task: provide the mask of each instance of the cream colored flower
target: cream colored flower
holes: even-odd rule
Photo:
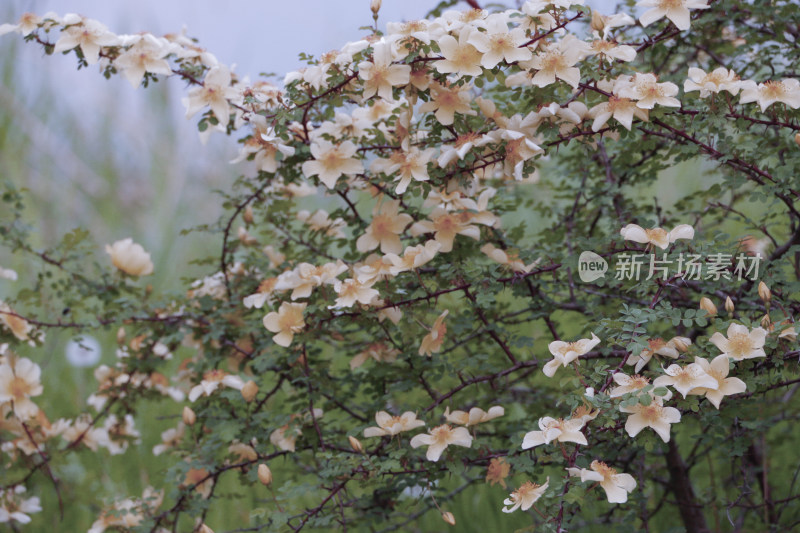
[[[608,396],[611,398],[615,398],[638,391],[650,384],[649,378],[637,374],[637,375],[630,376],[622,372],[617,372],[611,377],[617,386],[609,390]]]
[[[273,341],[277,344],[284,347],[288,347],[291,343],[295,334],[301,332],[305,327],[303,312],[308,304],[304,303],[296,303],[282,302],[277,312],[273,311],[264,316],[263,323],[266,329],[277,334],[273,337]]]
[[[467,29],[463,29],[460,33],[458,41],[452,36],[448,34],[440,38],[437,42],[444,58],[435,62],[435,67],[438,72],[444,74],[452,73],[462,76],[480,76],[482,72],[481,66],[482,58],[482,54],[470,42],[470,38],[471,32]]]
[[[591,351],[596,345],[600,343],[600,339],[592,332],[592,339],[581,339],[577,341],[568,343],[560,340],[554,341],[549,344],[548,348],[554,359],[545,364],[543,368],[544,374],[552,378],[557,369],[562,366],[566,368],[579,357]]]
[[[375,342],[370,344],[362,351],[357,355],[351,359],[350,364],[351,371],[359,367],[370,358],[371,358],[378,362],[388,363],[392,363],[396,361],[400,352],[397,348],[392,348],[381,342]]]
[[[527,40],[524,30],[518,27],[509,30],[505,15],[493,15],[487,20],[486,32],[472,31],[466,41],[483,54],[481,58],[481,65],[487,69],[492,69],[504,60],[508,63],[529,60],[532,56],[531,51],[523,45]]]
[[[324,139],[319,139],[311,144],[310,150],[314,160],[304,162],[302,166],[302,172],[307,177],[316,175],[323,184],[330,189],[334,189],[338,178],[344,175],[352,176],[364,171],[362,162],[354,157],[357,151],[356,145],[348,140],[336,145]]]
[[[673,97],[679,93],[679,87],[671,82],[658,83],[657,78],[653,73],[637,73],[629,84],[620,87],[619,94],[622,97],[636,100],[637,107],[644,109],[653,109],[656,104],[669,107],[680,107],[680,101]]]
[[[438,353],[441,349],[447,330],[444,321],[450,310],[445,310],[436,320],[430,331],[423,339],[419,349],[419,355],[424,355],[430,357],[434,353]]]
[[[505,409],[501,406],[492,406],[487,412],[477,407],[472,408],[467,412],[458,410],[451,412],[447,406],[444,416],[448,423],[462,425],[467,427],[490,421],[505,414]]]
[[[425,426],[425,422],[417,419],[415,412],[408,411],[399,416],[393,416],[384,411],[380,411],[375,414],[375,420],[379,427],[369,427],[364,430],[364,438],[380,436],[393,436],[405,431],[409,431],[421,427]]]
[[[787,78],[780,81],[773,80],[758,84],[751,80],[742,81],[740,85],[742,92],[740,99],[740,103],[758,102],[763,113],[770,105],[780,102],[794,109],[800,108],[800,81],[793,78]]]
[[[659,355],[671,358],[676,359],[680,356],[680,352],[686,351],[691,343],[691,339],[678,336],[666,341],[660,338],[653,338],[648,340],[648,348],[646,348],[636,355],[632,355],[627,359],[627,364],[635,366],[634,371],[639,372],[647,365],[654,355]]]
[[[114,60],[114,64],[122,70],[122,74],[134,88],[138,87],[146,73],[159,74],[165,76],[173,75],[169,64],[164,58],[172,51],[167,39],[157,38],[151,34],[144,34],[129,48]]]
[[[412,448],[416,448],[420,446],[428,446],[426,457],[429,461],[437,462],[446,448],[450,445],[455,445],[465,447],[470,447],[472,442],[472,437],[469,432],[465,427],[452,428],[450,425],[444,424],[431,429],[428,434],[418,434],[411,439],[410,444]]]
[[[96,20],[84,18],[74,14],[67,14],[62,21],[65,26],[53,49],[54,53],[60,53],[79,47],[88,65],[95,65],[99,60],[101,47],[119,45],[120,38],[108,30],[106,26]]]
[[[696,363],[692,363],[682,367],[676,364],[671,365],[665,369],[666,375],[659,376],[654,380],[653,385],[655,387],[671,386],[681,393],[684,398],[689,394],[691,390],[699,388],[710,389],[718,389],[717,379],[707,374],[702,366]]]
[[[183,422],[179,422],[177,427],[168,429],[161,433],[161,443],[153,447],[152,452],[156,456],[161,454],[168,450],[179,446],[183,439],[186,427]]]
[[[5,327],[9,329],[16,338],[23,341],[30,340],[30,333],[33,329],[33,326],[26,320],[17,314],[9,305],[2,301],[0,301],[0,321]]]
[[[605,490],[609,503],[625,503],[628,497],[628,493],[632,491],[636,488],[637,484],[635,480],[630,474],[622,473],[618,473],[617,470],[600,461],[594,460],[590,466],[591,470],[580,468],[567,468],[570,476],[579,477],[582,482],[591,481],[599,482],[600,486]]]
[[[750,331],[744,325],[731,323],[727,331],[727,338],[718,332],[714,333],[709,340],[726,355],[735,361],[740,361],[746,359],[761,357],[767,357],[763,348],[767,333],[765,329],[758,327]]]
[[[470,108],[470,100],[469,87],[466,85],[459,85],[434,83],[431,87],[431,99],[420,106],[420,112],[434,111],[436,119],[443,125],[453,125],[455,113],[475,116],[476,112]]]
[[[376,94],[380,97],[390,101],[393,97],[392,90],[394,86],[408,85],[411,69],[410,65],[392,65],[392,54],[391,45],[383,40],[373,44],[373,56],[371,62],[367,61],[362,62],[358,65],[360,78],[364,81],[364,91],[362,96],[366,99]]]
[[[351,307],[357,303],[368,305],[381,295],[376,289],[372,288],[375,282],[373,281],[363,283],[356,279],[349,278],[343,281],[337,280],[334,284],[334,290],[338,296],[333,305],[329,306],[329,309],[338,309],[346,307]]]
[[[296,449],[296,443],[297,437],[301,435],[303,431],[298,427],[294,427],[290,432],[288,423],[287,424],[273,431],[270,435],[270,442],[281,450],[294,452]]]
[[[25,485],[17,485],[16,487],[5,489],[0,489],[0,523],[4,523],[17,522],[21,524],[26,524],[32,521],[28,515],[34,513],[41,512],[42,508],[38,497],[23,498],[22,495],[26,490]],[[12,524],[13,531],[18,529]]]
[[[628,224],[619,231],[624,240],[629,240],[634,242],[656,246],[662,249],[666,249],[669,245],[679,239],[693,239],[694,235],[694,230],[691,225],[683,224],[679,225],[669,232],[661,228],[644,229],[636,224]]]
[[[465,211],[459,212],[448,212],[443,208],[437,207],[431,213],[428,220],[424,220],[414,223],[410,229],[412,236],[417,236],[427,233],[434,233],[434,239],[442,245],[439,252],[444,253],[452,251],[454,240],[457,235],[464,235],[479,241],[480,235],[480,230],[477,225],[472,224],[474,214]]]
[[[434,240],[428,240],[423,244],[407,247],[404,251],[402,256],[390,253],[385,256],[391,261],[390,274],[395,275],[404,272],[416,269],[432,260],[441,248],[441,243]]]
[[[522,444],[522,449],[527,449],[551,442],[555,440],[559,442],[573,442],[578,444],[587,445],[587,441],[581,430],[585,424],[584,418],[576,419],[556,419],[549,417],[541,417],[538,422],[540,431],[531,431],[525,434]]]
[[[639,0],[636,6],[652,8],[643,13],[639,19],[640,23],[645,27],[662,18],[666,17],[675,24],[678,29],[682,31],[689,29],[691,20],[690,9],[708,9],[709,7],[707,0]]]
[[[227,125],[231,111],[229,101],[237,101],[242,100],[237,90],[231,86],[231,71],[225,65],[217,65],[208,70],[204,79],[202,87],[197,87],[190,90],[182,102],[186,108],[186,117],[190,118],[207,106],[211,109],[221,126]]]
[[[651,399],[650,404],[646,406],[639,403],[631,407],[626,407],[620,406],[621,412],[630,414],[626,422],[625,428],[630,437],[634,437],[646,427],[652,428],[661,438],[665,442],[670,441],[670,425],[679,422],[681,418],[680,412],[676,409],[672,407],[665,407],[662,400],[656,397]]]
[[[541,497],[548,487],[549,481],[549,476],[543,485],[538,485],[529,481],[520,486],[520,487],[509,495],[511,496],[503,501],[504,505],[509,507],[503,507],[502,510],[505,513],[510,513],[519,509],[526,511],[531,508],[536,501]]]
[[[144,276],[152,274],[154,267],[149,253],[145,252],[142,246],[133,242],[131,238],[128,238],[115,242],[111,245],[105,245],[105,251],[111,256],[112,264],[118,269],[132,276]]]
[[[616,60],[627,62],[633,61],[636,56],[636,51],[633,47],[626,45],[621,45],[613,41],[609,41],[600,39],[596,39],[590,44],[591,54],[598,56],[601,60],[605,60],[611,63]]]
[[[692,389],[688,394],[697,395],[703,395],[718,409],[721,402],[724,396],[738,394],[746,391],[746,383],[740,379],[735,377],[727,377],[730,369],[729,359],[727,355],[721,354],[716,357],[710,362],[704,358],[696,357],[695,362],[710,376],[717,382],[717,388],[700,388]]]
[[[557,77],[575,88],[579,86],[581,76],[579,68],[574,66],[591,52],[588,45],[571,34],[567,34],[564,38],[557,42],[541,48],[531,59],[523,64],[526,68],[531,68],[538,71],[533,77],[531,81],[534,86],[545,87],[554,83]]]
[[[510,471],[510,465],[506,462],[504,457],[496,457],[491,459],[487,468],[487,472],[485,480],[487,482],[492,486],[498,483],[505,489],[507,484],[505,480],[508,476]]]
[[[222,385],[239,390],[244,386],[244,381],[238,376],[229,374],[221,370],[216,369],[205,372],[201,383],[193,387],[188,395],[188,399],[193,403],[202,395],[209,396]]]
[[[336,238],[344,238],[345,234],[343,233],[342,228],[346,227],[346,222],[341,218],[331,219],[328,212],[322,209],[318,209],[313,214],[306,210],[299,210],[295,218],[305,223],[312,231],[321,231],[324,235]]]
[[[373,219],[363,235],[358,238],[356,245],[358,251],[364,253],[374,249],[380,246],[381,252],[386,253],[399,254],[403,248],[399,236],[413,220],[411,216],[405,213],[399,213],[399,200],[382,199],[375,206],[373,210]]]
[[[719,67],[708,74],[701,69],[691,66],[688,70],[689,79],[684,82],[684,92],[700,91],[700,97],[705,98],[709,96],[713,93],[719,93],[722,91],[727,91],[733,95],[738,94],[740,87],[740,80],[733,70],[728,70],[723,67]]]
[[[14,414],[23,420],[35,417],[39,411],[38,406],[29,398],[43,394],[43,388],[40,381],[41,371],[40,367],[29,359],[25,358],[7,358],[0,366],[0,405],[8,402],[12,403]]]
[[[513,250],[503,250],[496,247],[492,243],[487,243],[479,249],[490,258],[496,262],[505,266],[513,272],[522,273],[530,272],[538,262],[538,260],[526,265],[522,261],[518,256],[517,252]]]

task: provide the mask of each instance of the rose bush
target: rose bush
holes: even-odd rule
[[[323,55],[285,77],[282,86],[238,76],[186,35],[116,35],[99,22],[72,14],[27,15],[0,33],[16,32],[51,54],[61,52],[139,86],[175,76],[187,83],[186,116],[199,116],[201,137],[219,132],[238,137],[243,172],[221,195],[225,217],[198,229],[218,239],[219,255],[197,259],[209,273],[180,290],[161,293],[138,278],[155,272],[149,253],[129,238],[106,247],[112,262],[78,230],[51,249],[38,249],[23,216],[24,192],[7,184],[0,233],[4,249],[32,259],[39,271],[19,274],[3,269],[3,283],[23,287],[1,307],[0,409],[3,462],[0,520],[16,527],[59,510],[41,507],[36,491],[65,491],[62,472],[73,453],[130,454],[149,424],[146,401],[166,405],[176,422],[151,453],[173,458],[167,472],[148,472],[153,488],[101,508],[90,530],[179,531],[394,530],[417,527],[429,511],[462,529],[489,530],[618,530],[784,530],[798,523],[796,437],[798,361],[795,321],[800,308],[800,181],[800,97],[797,7],[792,1],[646,0],[637,23],[631,1],[620,14],[601,14],[569,0],[528,0],[516,9],[445,10],[456,2],[444,2],[426,19],[377,27],[379,2],[371,2],[376,24],[368,35]],[[39,348],[48,330],[116,331],[117,358],[95,369],[96,389],[71,417],[51,420],[43,407]],[[226,510],[244,489],[261,494],[242,521]],[[489,498],[493,509],[516,515],[479,515],[465,502]]]

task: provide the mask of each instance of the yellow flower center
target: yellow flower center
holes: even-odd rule
[[[730,352],[734,357],[742,357],[747,355],[753,351],[753,343],[748,334],[740,333],[733,333],[728,340]]]
[[[27,381],[20,377],[14,377],[10,384],[9,389],[12,397],[17,400],[23,399],[28,396],[32,388]]]

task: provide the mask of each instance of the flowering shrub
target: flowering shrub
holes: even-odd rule
[[[443,10],[455,2],[445,2],[425,20],[388,24],[370,34],[308,62],[279,86],[238,76],[186,35],[116,35],[99,22],[72,14],[27,15],[0,33],[16,32],[51,54],[75,55],[79,67],[98,65],[104,76],[121,75],[136,87],[175,77],[189,84],[184,104],[204,138],[216,131],[238,137],[243,174],[222,193],[226,216],[202,228],[220,246],[217,256],[199,260],[209,274],[175,293],[154,291],[145,277],[158,272],[148,252],[128,238],[97,250],[78,229],[52,249],[34,248],[32,230],[23,222],[23,192],[7,184],[0,233],[4,248],[34,261],[38,269],[18,274],[1,268],[2,283],[23,287],[0,307],[0,434],[5,472],[0,489],[0,520],[20,528],[42,510],[37,492],[68,488],[61,472],[73,453],[130,454],[150,424],[144,402],[164,403],[176,422],[151,453],[173,457],[169,471],[149,473],[154,487],[102,507],[89,531],[299,531],[305,529],[401,530],[437,512],[440,526],[479,524],[479,530],[589,531],[614,522],[622,530],[783,530],[800,521],[792,424],[798,413],[798,352],[794,322],[800,310],[800,186],[794,173],[800,162],[797,6],[790,0],[641,0],[642,16],[600,14],[569,0],[527,0],[517,10]],[[95,369],[96,389],[73,417],[50,420],[43,406],[41,345],[48,330],[117,331],[117,358]],[[243,486],[262,494],[243,524],[225,510]],[[489,498],[493,509],[516,515],[479,516],[454,502]]]

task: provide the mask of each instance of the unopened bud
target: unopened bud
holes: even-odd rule
[[[600,32],[605,28],[605,23],[604,16],[594,9],[592,12],[591,24],[590,25],[592,30]]]
[[[213,530],[204,523],[200,525],[201,526],[197,529],[197,533],[214,533]]]
[[[681,352],[686,352],[691,344],[691,340],[686,337],[674,337],[671,341],[675,349]]]
[[[243,213],[243,219],[246,225],[249,225],[253,223],[254,219],[253,211],[251,206],[249,204],[245,209]]]
[[[258,393],[259,389],[257,385],[253,380],[250,380],[242,387],[241,392],[242,396],[247,403],[252,402]]]
[[[735,308],[734,304],[730,297],[726,297],[725,305],[725,309],[728,314],[732,314],[734,312]]]
[[[352,449],[358,453],[364,453],[364,451],[363,447],[361,443],[358,439],[353,436],[348,436],[349,443]]]
[[[182,419],[184,423],[189,426],[193,425],[196,421],[196,416],[193,410],[187,406],[184,406],[182,414]]]
[[[766,329],[771,330],[773,329],[772,324],[771,318],[770,318],[769,314],[765,314],[762,318],[760,322],[761,322],[761,326],[765,328]]]
[[[272,474],[270,469],[267,465],[262,463],[263,464],[259,464],[257,474],[258,472],[258,478],[261,483],[266,486],[270,485],[273,479]]]
[[[700,306],[699,304],[700,309],[705,310],[709,316],[717,316],[717,308],[710,299],[706,297],[702,297],[700,300]]]
[[[126,336],[126,332],[124,328],[125,327],[120,327],[117,332],[116,339],[116,340],[119,345],[123,345],[125,341]]]
[[[374,15],[377,15],[381,7],[382,1],[383,0],[371,0],[370,3],[370,9]]]
[[[758,294],[759,296],[765,304],[769,304],[771,300],[771,292],[767,285],[762,281],[758,284]]]
[[[794,138],[797,145],[800,146],[800,133],[796,133]]]
[[[447,511],[442,513],[442,518],[444,521],[452,526],[456,526],[456,521],[453,514],[451,512]]]

